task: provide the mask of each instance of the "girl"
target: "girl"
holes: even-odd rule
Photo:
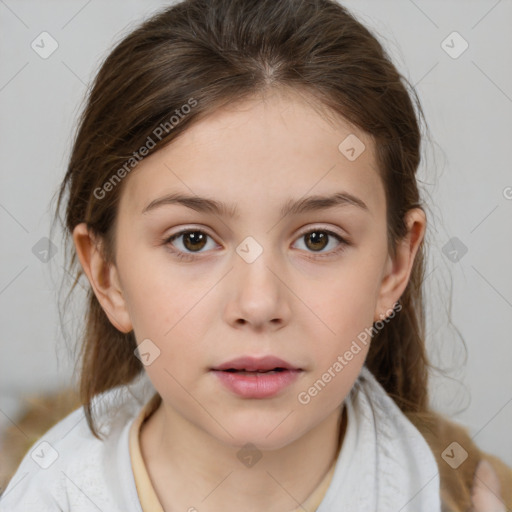
[[[72,238],[70,269],[78,280],[84,272],[90,285],[82,349],[80,390],[83,406],[55,425],[26,455],[2,497],[1,510],[140,511],[406,511],[503,510],[512,505],[512,471],[498,459],[478,451],[465,430],[430,410],[427,389],[429,364],[426,352],[422,294],[426,221],[415,177],[420,159],[420,128],[405,82],[375,37],[340,5],[332,0],[187,0],[162,11],[126,37],[107,58],[95,79],[75,140],[66,176],[60,189],[57,210],[65,203],[65,226]]]

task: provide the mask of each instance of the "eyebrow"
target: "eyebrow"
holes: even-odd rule
[[[370,214],[368,206],[359,198],[347,192],[338,192],[328,196],[315,195],[306,197],[298,200],[289,199],[282,207],[280,213],[282,217],[291,214],[299,215],[298,214],[321,210],[339,206],[354,206]],[[208,198],[196,196],[191,196],[179,193],[174,193],[163,196],[152,201],[143,209],[142,215],[150,211],[165,205],[180,204],[199,212],[211,213],[227,217],[238,217],[236,205],[230,205]]]

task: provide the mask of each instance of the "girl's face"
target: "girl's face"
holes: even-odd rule
[[[193,430],[197,429],[230,446],[242,446],[249,442],[264,450],[282,447],[338,415],[343,401],[358,376],[369,348],[371,323],[388,315],[406,286],[412,259],[407,257],[393,265],[387,252],[385,191],[376,169],[373,142],[368,136],[339,120],[334,127],[301,96],[276,94],[263,100],[254,99],[233,105],[198,122],[168,146],[144,159],[126,179],[118,211],[116,266],[111,269],[112,287],[119,300],[103,304],[113,324],[126,333],[133,328],[147,373],[162,398],[165,413]],[[281,359],[294,369],[263,374],[213,370],[240,357],[264,358],[270,356]],[[267,360],[271,368],[285,365]],[[256,361],[256,369],[270,369]],[[239,366],[254,371],[243,361]]]

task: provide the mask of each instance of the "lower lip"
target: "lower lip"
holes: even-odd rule
[[[266,398],[274,396],[284,389],[297,379],[302,370],[289,370],[273,373],[255,373],[250,375],[232,372],[213,370],[220,380],[229,390],[238,395],[245,398]]]

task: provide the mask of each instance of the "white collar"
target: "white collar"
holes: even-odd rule
[[[317,512],[332,512],[339,509],[362,512],[441,512],[440,482],[437,462],[428,444],[420,432],[402,412],[366,366],[363,366],[359,376],[345,400],[347,411],[347,427],[331,484]]]

